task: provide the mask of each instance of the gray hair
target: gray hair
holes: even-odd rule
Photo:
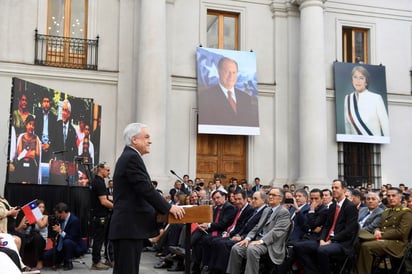
[[[367,192],[365,196],[366,197],[370,195],[374,196],[377,200],[377,201],[381,201],[381,198],[380,198],[378,193],[371,191],[372,192]]]
[[[137,136],[140,134],[142,128],[147,128],[147,125],[140,123],[130,123],[132,124],[128,124],[124,130],[123,134],[123,138],[125,143],[125,145],[131,145],[132,141],[132,137]]]
[[[67,99],[65,99],[62,103],[62,105],[67,104],[68,111],[71,113],[71,104],[69,100]]]

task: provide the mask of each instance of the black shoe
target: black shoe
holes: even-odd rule
[[[180,264],[174,264],[173,266],[167,269],[167,271],[173,272],[174,271],[184,271],[185,269],[186,268],[182,265]]]
[[[185,256],[185,249],[181,247],[175,246],[170,246],[169,249],[172,253],[183,256]]]
[[[159,262],[153,266],[155,267],[153,268],[160,269],[166,269],[171,267],[172,265],[172,263],[165,261],[161,262]]]
[[[73,269],[73,265],[72,262],[68,262],[64,264],[63,269],[64,271],[68,271]]]

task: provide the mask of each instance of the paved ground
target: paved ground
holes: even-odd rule
[[[63,271],[63,269],[59,269],[55,271],[50,268],[46,267],[40,271],[41,273],[65,274],[88,274],[92,273],[101,274],[112,274],[112,269],[104,271],[91,270],[91,254],[87,254],[81,258],[84,264],[76,262],[73,263],[74,267],[72,271]],[[140,267],[140,274],[156,274],[175,273],[180,274],[185,272],[168,272],[167,269],[156,269],[152,266],[158,262],[158,258],[156,257],[154,252],[143,252],[142,255]]]

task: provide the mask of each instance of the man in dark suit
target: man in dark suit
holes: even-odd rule
[[[296,256],[302,264],[306,274],[330,273],[330,261],[329,256],[334,255],[347,254],[354,252],[352,242],[354,235],[358,230],[358,224],[357,220],[358,216],[358,212],[355,205],[345,197],[345,193],[347,186],[345,182],[340,180],[334,180],[332,184],[332,192],[336,202],[330,206],[326,222],[322,229],[319,241],[315,240],[308,240],[302,242],[294,248]]]
[[[219,60],[218,66],[219,80],[219,85],[214,86],[205,90],[200,90],[198,103],[199,105],[199,124],[214,125],[247,126],[252,127],[259,127],[257,100],[245,93],[235,88],[238,77],[238,65],[236,61],[226,57],[224,57]]]
[[[56,155],[55,156],[63,160],[72,162],[77,154],[78,151],[76,143],[76,137],[77,139],[76,131],[72,125],[70,119],[71,121],[71,104],[67,99],[62,102],[62,120],[57,121],[55,132],[55,137],[54,144],[52,148],[54,152],[62,152],[62,156]]]
[[[77,216],[70,212],[67,204],[61,202],[56,205],[54,209],[55,214],[59,222],[51,227],[54,232],[58,233],[57,244],[52,250],[46,251],[44,257],[49,258],[53,257],[54,259],[55,267],[58,267],[61,262],[65,262],[63,266],[64,270],[69,270],[73,269],[72,259],[80,256],[87,252],[87,247],[84,241],[82,240],[81,227],[80,221]]]
[[[212,198],[214,202],[215,206],[213,210],[213,222],[209,223],[201,223],[197,229],[193,233],[191,237],[192,251],[192,260],[193,264],[192,269],[192,273],[200,273],[201,269],[200,269],[202,260],[203,252],[203,243],[207,242],[209,237],[214,237],[221,236],[224,231],[232,224],[236,214],[236,209],[233,205],[226,201],[227,193],[221,190],[217,190],[212,193]]]
[[[223,237],[214,239],[211,244],[211,251],[208,268],[211,274],[222,274],[226,273],[227,266],[230,253],[232,246],[238,242],[244,239],[247,235],[256,225],[261,217],[263,212],[266,207],[267,197],[265,192],[261,191],[258,191],[253,194],[252,201],[252,205],[254,209],[254,213],[245,223],[237,225],[235,229]]]
[[[53,138],[53,134],[56,128],[57,117],[51,110],[50,94],[47,94],[43,96],[41,104],[42,108],[35,111],[35,134],[40,138],[41,142],[42,151],[41,158],[41,162],[48,163],[52,156]]]
[[[151,179],[146,169],[142,156],[150,152],[151,139],[149,131],[146,125],[139,123],[133,123],[126,126],[123,134],[126,145],[116,164],[113,180],[114,188],[114,204],[109,233],[109,239],[112,240],[114,251],[114,263],[113,274],[139,274],[139,269],[140,259],[144,241],[149,238],[156,237],[159,233],[158,226],[156,220],[156,212],[163,214],[170,212],[176,219],[181,219],[184,214],[184,209],[178,206],[171,205],[165,201],[161,195],[156,191],[151,182]]]
[[[247,203],[247,195],[245,191],[238,190],[240,191],[235,192],[234,196],[236,209],[236,214],[234,219],[231,225],[222,233],[222,237],[218,236],[219,237],[210,237],[206,239],[202,245],[203,247],[203,251],[202,262],[204,266],[210,266],[210,259],[212,254],[215,250],[211,248],[212,242],[219,239],[224,238],[235,236],[243,227],[252,215],[254,211],[253,207]]]
[[[75,182],[74,177],[76,173],[74,163],[74,159],[77,155],[76,137],[76,132],[71,123],[71,111],[72,111],[70,102],[67,99],[62,102],[62,114],[61,112],[62,119],[56,122],[56,126],[53,132],[53,143],[50,149],[54,159],[51,163],[50,172],[49,184],[64,185],[72,184]]]
[[[228,264],[227,273],[234,274],[241,273],[242,264],[244,259],[246,258],[245,274],[250,274],[259,273],[259,263],[261,256],[268,254],[271,260],[274,264],[274,271],[278,273],[285,257],[286,240],[288,235],[291,224],[289,211],[281,205],[284,195],[282,189],[274,187],[268,192],[269,208],[265,209],[258,223],[248,234],[245,239],[237,243],[232,247]]]

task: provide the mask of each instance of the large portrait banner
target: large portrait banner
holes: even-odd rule
[[[336,138],[338,142],[351,142],[364,143],[387,144],[390,142],[386,81],[385,66],[335,62],[334,69],[336,108]]]
[[[91,98],[80,98],[17,78],[13,78],[9,133],[9,143],[7,173],[6,183],[67,185],[87,186],[93,167],[99,160],[101,107],[95,104]]]
[[[198,133],[217,134],[244,135],[260,135],[258,109],[258,91],[256,75],[256,54],[253,52],[245,52],[198,47],[197,52],[197,68],[198,90]]]

